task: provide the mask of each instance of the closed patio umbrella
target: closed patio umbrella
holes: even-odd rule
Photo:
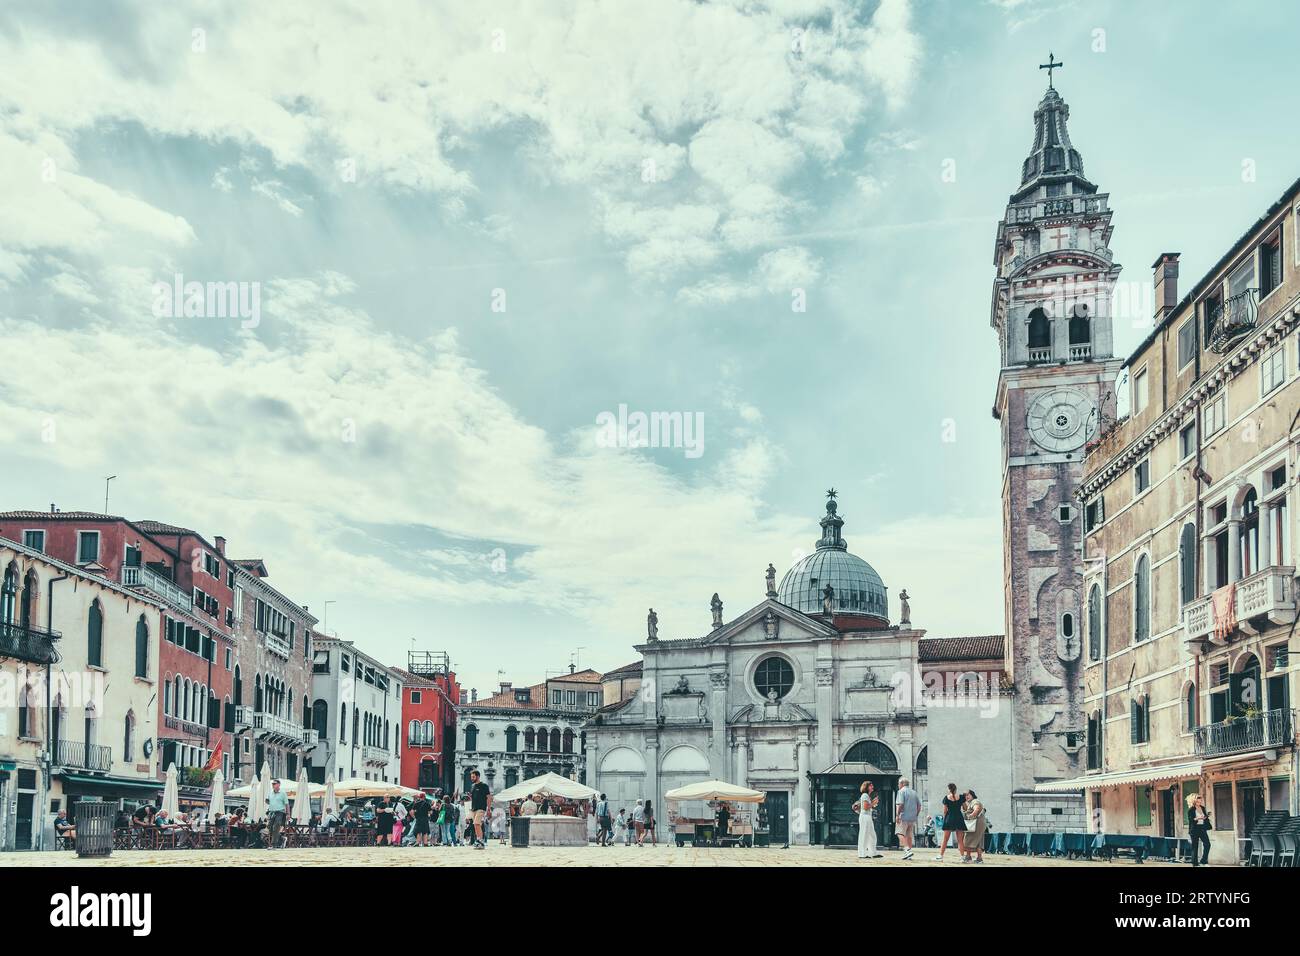
[[[311,801],[312,797],[312,789],[308,780],[305,764],[301,769],[295,789],[296,795],[294,800],[292,818],[296,824],[304,826],[310,824],[312,815]]]
[[[330,774],[327,778],[322,804],[322,811],[328,810],[332,810],[337,814],[339,809],[338,802],[335,791],[335,783],[333,774]]]
[[[214,820],[220,814],[225,814],[224,773],[218,768],[214,773],[212,784],[212,791],[209,812],[210,819]]]
[[[251,822],[257,822],[265,819],[267,815],[266,806],[265,785],[260,777],[255,777],[252,783],[252,791],[249,797],[248,818]]]
[[[174,761],[169,767],[166,773],[161,809],[166,811],[168,818],[175,822],[178,818],[179,811],[178,798],[178,772]]]

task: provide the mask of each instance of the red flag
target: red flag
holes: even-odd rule
[[[223,748],[224,740],[220,738],[208,761],[203,768],[204,771],[215,771],[221,767],[223,752]]]

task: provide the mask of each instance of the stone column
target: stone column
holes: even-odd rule
[[[811,783],[809,779],[810,767],[810,742],[804,737],[797,742],[797,780],[796,801],[798,813],[798,821],[802,823],[799,833],[791,833],[791,844],[809,845],[811,832]],[[792,825],[796,822],[792,820]]]
[[[1241,578],[1241,524],[1240,519],[1234,518],[1229,520],[1228,526],[1229,530],[1228,551],[1228,579],[1229,583],[1238,582]]]
[[[1273,566],[1273,552],[1271,538],[1271,531],[1274,518],[1274,503],[1266,503],[1260,509],[1260,516],[1258,537],[1259,547],[1259,558],[1258,565],[1254,570],[1259,570]]]
[[[816,675],[816,700],[815,715],[817,719],[817,743],[815,754],[817,764],[824,769],[837,761],[833,729],[833,720],[837,709],[837,692],[834,682],[833,660],[826,658],[817,660]]]
[[[660,790],[660,782],[658,760],[659,741],[653,733],[645,739],[644,756],[646,764],[646,798],[653,798],[655,805],[656,827],[656,839],[659,831],[659,819],[666,819],[666,811],[662,794]]]
[[[734,775],[736,784],[743,787],[747,787],[748,740],[742,735],[738,735],[732,742]]]
[[[1214,552],[1213,537],[1208,535],[1203,535],[1200,542],[1201,546],[1201,561],[1203,580],[1203,594],[1209,596],[1215,589],[1215,569],[1212,565],[1210,558]]]

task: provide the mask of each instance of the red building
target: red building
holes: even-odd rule
[[[403,684],[400,784],[428,791],[438,788],[455,790],[456,705],[460,696],[460,688],[446,653],[413,651],[408,654],[408,669],[391,668]]]
[[[132,521],[121,517],[88,512],[59,512],[52,507],[50,512],[16,511],[0,513],[0,534],[126,588],[138,588],[162,599],[167,606],[157,631],[158,678],[162,685],[157,695],[159,739],[148,743],[159,750],[158,770],[161,775],[174,762],[186,780],[188,768],[201,768],[220,742],[228,763],[234,725],[232,694],[233,641],[231,635],[233,593],[231,573],[224,556],[225,539],[217,537],[214,545],[194,531],[152,521]]]

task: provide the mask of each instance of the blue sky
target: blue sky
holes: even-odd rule
[[[190,525],[268,563],[272,583],[315,610],[331,599],[330,628],[398,664],[409,646],[447,650],[470,685],[535,681],[571,662],[603,669],[628,662],[652,604],[667,638],[702,634],[714,590],[734,614],[759,601],[767,562],[782,571],[815,540],[825,487],[838,487],[849,546],[912,598],[914,622],[938,636],[1002,631],[998,434],[990,415],[999,353],[988,319],[994,229],[1028,148],[1048,50],[1067,63],[1056,78],[1088,176],[1110,194],[1122,280],[1146,284],[1157,253],[1180,250],[1185,290],[1299,173],[1289,43],[1300,16],[1290,3],[849,2],[663,3],[390,4],[367,20],[350,4],[8,4],[0,14],[0,190],[0,326],[12,357],[0,382],[0,449],[6,507],[101,508],[104,475],[116,474],[111,511]],[[175,277],[259,284],[262,315],[256,329],[222,317],[165,319],[152,314],[152,284]],[[597,415],[629,409],[704,414],[704,450],[605,448],[595,440]],[[1147,331],[1127,321],[1115,330],[1123,354]]]

